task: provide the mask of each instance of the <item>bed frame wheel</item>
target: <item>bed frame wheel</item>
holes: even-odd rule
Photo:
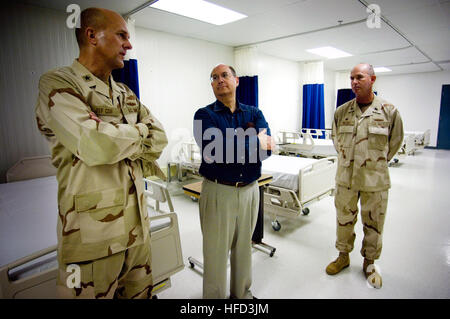
[[[195,196],[190,196],[191,200],[194,202],[198,202],[198,198],[194,197]]]
[[[309,208],[306,208],[302,209],[303,216],[304,215],[308,215],[310,212]]]
[[[192,269],[196,266],[195,265],[194,263],[189,261],[190,266]]]
[[[281,224],[276,220],[274,221],[272,221],[272,227],[275,231],[279,231],[281,228]]]

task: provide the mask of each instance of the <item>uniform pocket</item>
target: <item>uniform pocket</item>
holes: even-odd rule
[[[352,149],[351,147],[341,147],[338,153],[338,164],[339,166],[348,167],[350,166],[350,157],[351,159],[350,153]]]
[[[84,194],[75,196],[75,208],[78,213],[80,225],[81,243],[95,243],[100,242],[124,235],[125,233],[124,211],[125,207],[125,195],[123,189],[114,189]]]
[[[369,130],[368,139],[369,149],[386,150],[386,149],[388,145],[388,134],[389,132],[388,127],[369,126],[368,129]]]
[[[338,132],[338,141],[339,145],[345,147],[349,147],[352,145],[353,131],[353,126],[340,126]]]

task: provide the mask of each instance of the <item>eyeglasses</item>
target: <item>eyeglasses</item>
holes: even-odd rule
[[[233,75],[227,72],[224,72],[220,75],[216,74],[212,75],[210,79],[212,83],[213,82],[218,82],[221,76],[224,80],[230,79],[229,78],[233,77]]]

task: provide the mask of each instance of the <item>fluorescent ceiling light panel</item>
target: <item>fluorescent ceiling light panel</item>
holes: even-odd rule
[[[393,71],[391,69],[384,67],[374,67],[374,72],[376,73],[389,72]]]
[[[352,56],[352,55],[348,53],[330,46],[325,46],[327,47],[323,47],[312,49],[308,49],[307,51],[311,53],[325,57],[330,59],[346,57]]]
[[[242,14],[206,1],[200,0],[160,0],[150,5],[150,7],[166,11],[198,20],[217,25],[221,25],[233,22],[248,17]]]

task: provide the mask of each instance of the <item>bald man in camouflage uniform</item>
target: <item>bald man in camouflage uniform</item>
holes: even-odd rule
[[[77,29],[77,38],[80,48],[80,56],[69,66],[49,71],[39,79],[39,95],[36,110],[38,128],[50,143],[53,164],[57,167],[58,193],[58,221],[57,225],[59,273],[57,280],[57,292],[61,298],[150,298],[153,284],[151,269],[151,257],[149,239],[149,217],[145,206],[143,177],[153,175],[164,177],[156,162],[168,141],[161,124],[126,85],[114,81],[111,75],[112,69],[124,67],[123,59],[127,50],[131,48],[126,23],[120,15],[109,10],[90,8],[81,13],[81,28]],[[72,277],[78,274],[71,272],[74,266],[79,269],[79,282]]]
[[[336,177],[336,185],[335,204],[337,212],[337,233],[336,248],[340,253],[338,258],[327,266],[326,272],[330,275],[334,275],[350,265],[349,254],[352,250],[356,236],[354,229],[358,213],[358,200],[360,200],[364,235],[361,252],[364,258],[363,269],[365,276],[373,287],[380,288],[382,284],[381,276],[374,266],[374,261],[380,257],[382,246],[382,236],[388,200],[388,190],[391,186],[388,168],[388,163],[400,148],[403,138],[403,124],[398,110],[391,104],[373,94],[372,87],[376,79],[372,66],[367,64],[359,64],[352,69],[351,74],[352,89],[355,94],[356,98],[338,107],[335,113],[332,128],[332,136],[335,147],[338,153],[338,167]]]

